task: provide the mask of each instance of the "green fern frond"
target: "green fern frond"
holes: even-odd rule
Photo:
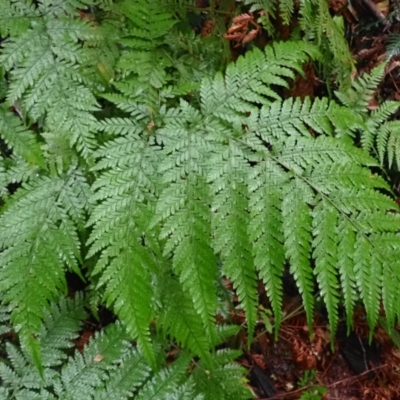
[[[210,399],[214,389],[219,398],[228,400],[235,394],[240,399],[249,399],[249,391],[242,386],[241,377],[244,372],[243,368],[233,362],[240,352],[220,351],[212,358],[212,363],[200,361],[198,365],[190,365],[190,356],[186,354],[178,355],[175,361],[157,371],[150,368],[140,348],[134,348],[128,340],[129,336],[121,324],[117,322],[94,336],[85,347],[82,353],[76,351],[73,356],[68,356],[67,350],[73,346],[72,340],[76,337],[84,314],[82,308],[82,296],[74,300],[62,300],[58,305],[51,305],[51,311],[47,313],[38,338],[41,347],[47,351],[54,351],[44,368],[42,377],[35,367],[30,356],[13,345],[6,343],[8,362],[0,361],[0,374],[3,392],[0,393],[5,399],[21,398],[54,400],[61,398],[67,400],[83,400],[94,399],[105,400],[110,398],[144,400],[155,399],[159,400],[190,399],[199,400]],[[188,371],[189,366],[196,370],[196,378],[189,376]],[[211,392],[207,386],[211,383],[213,387]]]
[[[27,162],[34,166],[39,166],[45,169],[46,165],[38,141],[33,132],[27,129],[19,118],[8,111],[4,107],[0,107],[0,134],[10,149],[12,149],[13,153],[23,159]]]
[[[156,248],[172,261],[174,272],[178,275],[185,296],[192,296],[193,305],[207,331],[208,340],[215,334],[213,328],[216,305],[214,282],[218,276],[215,253],[223,260],[223,271],[231,280],[247,316],[250,333],[255,320],[257,272],[265,284],[278,326],[281,318],[282,289],[280,280],[285,262],[290,261],[290,269],[301,293],[310,326],[314,307],[314,282],[318,283],[322,297],[326,304],[332,331],[337,326],[340,294],[344,293],[344,301],[349,320],[357,297],[368,303],[369,323],[376,321],[378,304],[383,293],[380,283],[371,291],[371,283],[362,271],[362,252],[350,257],[341,233],[357,246],[363,237],[370,247],[369,252],[379,251],[368,237],[374,232],[384,235],[392,234],[394,229],[393,202],[380,191],[390,190],[387,184],[367,168],[378,165],[377,161],[352,145],[350,138],[368,122],[365,116],[326,100],[277,100],[278,94],[270,89],[272,82],[286,86],[286,79],[301,71],[301,63],[318,54],[311,45],[295,43],[277,43],[263,53],[256,49],[229,66],[225,75],[217,74],[214,79],[204,79],[200,89],[200,110],[182,99],[179,107],[160,109],[154,130],[138,125],[152,120],[137,100],[129,97],[129,87],[124,85],[125,95],[109,96],[123,111],[132,115],[101,122],[97,128],[118,137],[103,147],[99,164],[100,177],[95,185],[100,203],[91,221],[99,226],[93,232],[94,245],[91,255],[117,242],[109,233],[114,221],[122,221],[120,211],[109,221],[121,194],[135,187],[134,202],[147,224],[140,225],[141,241],[151,237],[161,239]],[[205,344],[190,334],[187,326],[174,330],[167,318],[164,328],[182,343],[206,358]],[[128,169],[147,156],[147,151],[154,153],[154,163],[147,164],[148,177],[143,169],[134,168],[141,181],[137,185]],[[106,250],[99,262],[96,272],[106,271],[120,253]],[[151,149],[140,143],[147,137],[151,138]],[[151,176],[155,170],[163,179],[154,181]],[[101,278],[103,283],[115,277],[110,273]],[[387,306],[393,304],[389,297],[390,290],[385,293]],[[384,119],[389,112],[383,110],[377,119]],[[396,248],[396,239],[389,235],[388,240]],[[375,263],[382,263],[384,259],[377,255]],[[135,154],[135,144],[139,148],[140,156]],[[383,263],[380,268],[390,271]],[[393,249],[389,257],[395,259]]]
[[[154,399],[167,400],[170,394],[174,393],[178,388],[179,384],[184,376],[188,367],[189,361],[187,357],[181,356],[171,367],[165,368],[155,375],[152,380],[148,381],[135,398],[135,400],[152,400]]]
[[[204,327],[192,302],[189,296],[183,292],[181,287],[178,281],[172,278],[164,277],[160,288],[163,292],[163,300],[165,305],[162,309],[162,313],[157,322],[162,328],[165,336],[168,332],[171,338],[175,338],[179,344],[189,349],[196,355],[201,357],[209,367],[212,363],[210,349],[213,345],[204,334]]]
[[[385,123],[378,128],[376,141],[378,153],[381,164],[383,164],[385,158],[386,158],[390,169],[395,162],[398,168],[400,167],[400,147],[399,138],[400,140],[399,131],[400,125],[399,121],[391,121]]]
[[[347,219],[342,219],[338,225],[336,231],[336,233],[340,239],[337,251],[337,258],[341,261],[339,265],[339,273],[342,293],[344,297],[343,301],[346,313],[348,332],[353,326],[353,312],[356,301],[358,297],[356,289],[356,277],[353,265],[353,259],[352,255],[355,247],[356,237],[352,224]]]
[[[396,56],[400,55],[400,36],[397,34],[390,34],[387,40],[386,47],[386,56],[387,60],[389,60]]]
[[[4,397],[7,398],[23,398],[24,394],[27,398],[35,398],[54,399],[46,387],[54,383],[55,371],[52,371],[48,368],[58,366],[67,359],[65,350],[73,346],[72,339],[77,338],[77,332],[81,326],[81,322],[85,315],[83,308],[83,300],[82,296],[78,294],[75,300],[66,299],[62,299],[58,305],[53,303],[50,309],[45,311],[44,320],[37,337],[41,348],[44,361],[44,371],[42,376],[34,365],[31,357],[26,353],[24,347],[22,352],[12,345],[7,343],[7,347],[8,357],[11,362],[11,367],[4,363],[0,363],[0,376],[2,380],[2,386],[11,388],[15,397]]]
[[[258,20],[272,37],[276,34],[276,18],[278,11],[284,24],[289,25],[291,22],[295,7],[299,14],[300,27],[302,31],[302,35],[305,42],[314,43],[321,53],[322,64],[320,66],[324,75],[328,77],[333,75],[340,83],[347,87],[350,85],[350,76],[354,69],[354,62],[344,35],[344,22],[342,17],[332,17],[329,8],[329,2],[325,0],[318,1],[312,0],[302,1],[298,3],[292,0],[242,0],[243,4],[250,5],[250,12],[260,12],[261,15]]]
[[[4,335],[4,334],[9,332],[12,330],[10,321],[11,317],[11,310],[9,306],[7,306],[3,305],[2,296],[0,296],[0,335]]]
[[[0,62],[6,71],[10,71],[10,82],[7,95],[8,104],[13,105],[18,101],[22,102],[23,112],[37,120],[45,116],[46,128],[68,138],[70,146],[75,146],[87,159],[95,146],[93,137],[95,120],[91,113],[98,109],[94,96],[85,84],[89,83],[83,74],[77,71],[82,66],[88,68],[91,61],[79,41],[85,41],[87,46],[93,45],[102,40],[101,33],[82,20],[61,18],[55,19],[50,17],[51,11],[46,9],[48,5],[58,15],[73,5],[66,2],[57,7],[53,4],[41,3],[43,7],[38,8],[39,21],[31,24],[29,29],[5,43],[0,58]]]
[[[280,0],[279,3],[279,10],[284,24],[289,25],[292,16],[294,11],[294,4],[293,0]]]
[[[62,364],[67,358],[65,350],[73,346],[72,340],[78,336],[77,332],[81,329],[82,320],[87,316],[83,308],[83,296],[77,292],[75,300],[61,298],[58,304],[52,304],[50,309],[46,310],[44,314],[42,326],[39,332],[38,337],[41,343],[43,365],[46,367],[53,367]]]
[[[240,355],[240,351],[228,350],[226,349],[217,351],[214,358],[215,365],[210,368],[206,366],[200,361],[198,368],[194,371],[193,376],[196,386],[198,392],[204,395],[204,400],[212,400],[217,398],[223,400],[235,399],[246,400],[253,397],[249,391],[245,386],[238,384],[239,383],[244,372],[243,367],[242,367],[232,361]]]
[[[170,11],[164,7],[161,1],[148,2],[144,0],[139,0],[134,2],[124,1],[117,5],[117,12],[125,19],[126,23],[119,41],[123,47],[123,50],[117,64],[117,68],[122,72],[122,76],[129,77],[130,91],[130,98],[142,98],[140,102],[144,104],[143,93],[145,93],[147,106],[155,111],[158,107],[158,91],[171,80],[168,69],[173,65],[167,53],[161,50],[165,44],[165,36],[178,21]]]
[[[346,106],[350,108],[357,113],[365,113],[367,110],[368,102],[372,99],[376,89],[384,74],[385,64],[381,64],[373,69],[370,74],[361,76],[354,80],[351,87],[343,91],[336,91],[335,93],[339,100]]]
[[[379,84],[384,74],[385,64],[381,65],[373,69],[370,74],[366,74],[354,81],[351,88],[344,92],[337,92],[336,94],[340,101],[348,107],[350,107],[365,121],[360,125],[361,131],[361,143],[363,148],[377,157],[382,166],[386,161],[390,169],[393,164],[400,165],[400,156],[397,134],[399,127],[398,121],[388,121],[389,118],[398,110],[400,103],[395,101],[388,101],[383,103],[368,116],[368,103],[374,96],[376,86]]]
[[[0,289],[5,292],[4,301],[12,306],[12,321],[18,329],[22,340],[33,352],[37,342],[33,335],[38,332],[43,312],[49,301],[55,299],[60,292],[65,289],[65,264],[72,270],[77,272],[80,255],[80,245],[75,222],[82,218],[82,212],[89,211],[88,194],[88,186],[79,170],[72,170],[63,177],[41,178],[28,184],[24,184],[11,199],[7,208],[0,218],[0,241],[3,251],[0,256],[1,272],[1,280]]]
[[[63,398],[67,400],[78,399],[89,399],[95,397],[95,393],[104,391],[104,385],[108,380],[110,389],[121,376],[120,374],[128,371],[123,367],[122,371],[118,371],[118,365],[129,364],[129,377],[131,381],[130,391],[148,377],[149,367],[144,363],[143,356],[139,356],[136,352],[131,349],[127,341],[128,337],[124,329],[117,324],[110,327],[96,336],[85,348],[83,354],[76,352],[73,358],[69,358],[68,363],[63,366],[59,378],[60,382],[55,381],[55,387],[58,398]],[[127,383],[124,384],[121,390],[123,394],[126,390]],[[136,364],[137,369],[131,368]]]
[[[337,267],[338,263],[337,246],[338,240],[337,233],[338,211],[326,200],[324,199],[317,204],[313,210],[313,233],[314,237],[313,244],[314,249],[313,256],[316,265],[314,270],[320,290],[321,295],[325,302],[328,312],[330,329],[336,331],[338,319],[339,294],[338,289],[339,285],[337,281]]]
[[[31,23],[31,21],[39,18],[37,10],[34,4],[28,1],[20,1],[16,2],[9,0],[0,0],[0,33],[2,37],[18,35],[26,31]]]
[[[240,57],[236,63],[228,66],[225,77],[219,74],[211,81],[204,79],[200,90],[202,110],[206,116],[212,114],[229,122],[235,117],[238,125],[242,120],[236,112],[244,113],[257,110],[256,104],[270,104],[272,100],[280,99],[279,95],[270,86],[271,84],[287,87],[286,79],[295,77],[294,71],[302,73],[302,64],[312,57],[317,57],[317,52],[315,48],[303,42],[277,42],[273,46],[265,48],[265,52],[255,49],[244,57]]]
[[[366,123],[366,129],[364,129],[361,138],[361,142],[362,146],[366,151],[371,152],[375,149],[376,141],[381,141],[382,143],[383,139],[378,133],[381,127],[383,127],[391,115],[395,113],[399,107],[400,103],[393,101],[387,101],[380,105],[378,109],[373,111],[369,116]],[[386,146],[382,146],[379,154],[382,155],[380,161],[383,162],[383,156],[385,153]]]

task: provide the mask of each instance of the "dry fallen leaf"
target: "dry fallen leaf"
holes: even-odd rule
[[[99,354],[95,356],[93,360],[95,362],[101,362],[104,358],[104,356],[100,354]]]

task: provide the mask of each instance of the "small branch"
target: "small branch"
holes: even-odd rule
[[[373,1],[374,0],[362,0],[362,1],[364,4],[370,11],[375,17],[375,18],[381,22],[385,25],[385,30],[389,28],[391,24],[390,23],[386,18],[385,15],[381,12]]]

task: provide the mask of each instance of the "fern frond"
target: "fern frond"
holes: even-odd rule
[[[8,343],[7,346],[8,357],[11,362],[11,367],[0,362],[0,376],[5,387],[13,388],[14,395],[18,398],[35,398],[54,399],[48,388],[55,382],[56,372],[48,367],[57,367],[68,358],[64,351],[73,345],[72,340],[77,336],[77,332],[80,328],[82,319],[85,315],[83,308],[82,296],[79,294],[75,300],[63,299],[57,304],[52,304],[50,309],[45,312],[44,322],[41,327],[38,336],[44,361],[44,369],[42,377],[38,370],[33,364],[32,358],[26,353],[24,347],[22,352],[14,346]]]
[[[385,64],[381,64],[373,69],[370,74],[361,76],[354,80],[351,87],[343,91],[336,91],[335,93],[339,100],[346,106],[352,109],[356,113],[365,113],[367,110],[368,102],[372,99],[376,89],[384,74]]]
[[[213,114],[223,119],[225,118],[229,121],[232,117],[232,111],[245,112],[257,109],[250,106],[254,104],[269,104],[271,100],[280,98],[276,92],[270,88],[271,84],[287,87],[286,78],[294,78],[294,71],[301,72],[303,63],[310,57],[318,55],[315,48],[303,42],[279,42],[266,49],[265,53],[256,49],[242,57],[238,59],[237,63],[229,65],[224,79],[218,73],[212,82],[204,80],[200,91],[202,108],[205,115]]]
[[[53,367],[62,364],[67,358],[65,350],[73,346],[72,340],[78,336],[77,332],[81,329],[82,320],[87,316],[83,308],[83,296],[77,292],[75,300],[61,298],[58,304],[52,304],[50,309],[45,311],[42,326],[38,335],[41,345],[43,364],[46,367]]]
[[[355,271],[353,267],[353,257],[352,255],[355,247],[356,237],[352,224],[346,219],[342,219],[337,227],[337,234],[340,239],[337,250],[337,258],[341,261],[338,266],[342,293],[344,297],[344,301],[343,301],[346,313],[346,319],[348,330],[353,327],[353,312],[355,303],[358,298],[356,287],[356,278]]]
[[[233,398],[246,400],[252,397],[252,396],[248,389],[239,383],[242,375],[244,371],[242,367],[232,361],[239,356],[240,352],[226,349],[217,351],[214,358],[214,367],[207,367],[200,361],[199,365],[194,372],[193,377],[196,384],[197,391],[204,395],[204,400],[212,400],[217,398],[223,400],[228,400]]]
[[[2,296],[0,296],[0,335],[3,335],[8,332],[12,330],[10,322],[11,316],[11,312],[10,307],[6,306],[3,305]]]
[[[289,25],[292,15],[294,11],[294,4],[293,0],[280,0],[279,3],[279,10],[284,24]]]
[[[123,384],[117,391],[122,394],[124,400],[135,387],[140,386],[149,374],[149,368],[144,361],[144,357],[133,350],[127,341],[128,337],[125,330],[118,324],[111,326],[107,329],[96,336],[85,348],[83,354],[76,352],[73,358],[69,359],[67,364],[62,368],[60,376],[60,382],[55,384],[55,391],[59,398],[68,400],[97,398],[96,393],[104,395],[104,391],[109,392],[117,382]],[[123,378],[124,377],[129,381],[124,383]],[[104,388],[106,381],[108,385]],[[121,367],[120,371],[117,367]]]
[[[400,155],[399,130],[400,126],[399,121],[389,121],[380,126],[376,134],[377,136],[376,140],[378,153],[381,164],[383,164],[386,155],[389,168],[391,168],[395,161],[398,168],[400,167]]]
[[[106,381],[105,389],[101,388],[96,391],[94,398],[101,400],[107,400],[112,398],[131,399],[134,392],[143,385],[143,384],[150,375],[150,369],[144,356],[139,352],[133,349],[127,349],[122,356],[113,367],[109,371],[109,377]]]
[[[370,253],[378,250],[369,238],[370,233],[378,231],[384,235],[393,232],[395,217],[388,214],[394,206],[392,200],[374,189],[391,190],[386,182],[370,172],[365,166],[378,166],[377,162],[365,152],[356,148],[345,140],[322,136],[313,139],[306,124],[303,129],[291,129],[277,123],[281,111],[285,117],[296,104],[289,101],[289,106],[274,103],[261,109],[258,122],[248,118],[248,131],[244,138],[245,142],[262,157],[253,159],[259,164],[252,168],[260,175],[261,161],[270,167],[264,171],[265,179],[272,177],[270,190],[274,192],[275,210],[268,212],[274,216],[275,232],[270,234],[264,224],[252,233],[255,240],[253,244],[254,252],[261,243],[260,239],[266,234],[265,240],[284,250],[291,265],[291,271],[298,285],[310,324],[313,310],[313,272],[320,286],[320,291],[327,306],[330,321],[333,331],[337,323],[339,302],[339,275],[345,297],[345,306],[350,319],[354,303],[358,297],[355,282],[363,286],[362,298],[369,302],[368,311],[372,314],[369,321],[372,325],[377,317],[377,307],[382,291],[379,283],[371,292],[369,277],[370,273],[354,265],[362,261],[349,256],[350,249],[337,232],[343,232],[356,247],[356,239],[351,240],[355,231],[359,232],[371,246]],[[331,134],[341,112],[340,108],[331,107],[336,111],[324,120],[320,133]],[[277,293],[267,289],[279,322],[280,314],[278,310],[281,299],[279,284]],[[267,283],[276,267],[276,260],[270,259],[272,266],[264,267],[269,269],[267,277],[263,278]],[[256,196],[250,206],[256,207],[252,213],[258,215]],[[383,265],[383,254],[380,250],[376,263]],[[268,185],[268,181],[255,181],[254,186]],[[264,202],[270,196],[264,187]],[[391,236],[392,246],[396,247],[397,239]],[[311,259],[315,259],[316,269],[311,268]],[[272,150],[266,150],[264,143],[269,143]],[[277,236],[281,228],[284,238]],[[322,109],[329,114],[326,104]],[[384,212],[378,218],[378,209]],[[249,229],[258,225],[254,221]],[[360,270],[365,275],[359,278]],[[366,293],[370,293],[370,298],[366,299]],[[274,248],[275,254],[281,254]],[[312,110],[308,103],[307,110]],[[284,133],[281,137],[277,132]]]
[[[25,160],[27,162],[34,166],[39,166],[45,169],[46,165],[38,141],[33,132],[27,129],[23,124],[19,118],[6,110],[5,107],[0,107],[0,134],[14,154]]]
[[[130,97],[139,100],[139,103],[144,103],[155,112],[159,107],[159,90],[171,80],[168,69],[173,66],[169,55],[161,50],[165,43],[165,36],[178,21],[167,7],[160,1],[149,2],[144,0],[139,0],[134,2],[124,1],[117,5],[116,11],[126,22],[119,42],[124,47],[117,64],[124,77],[129,77]],[[146,94],[144,99],[142,93]]]
[[[22,1],[0,0],[0,33],[2,37],[19,35],[27,30],[32,21],[39,18],[37,10],[34,4],[29,1]]]
[[[85,22],[80,20],[69,20],[65,18],[54,19],[50,18],[51,11],[47,10],[45,14],[39,14],[42,17],[25,32],[18,36],[14,37],[4,45],[0,60],[6,71],[10,71],[10,83],[7,95],[7,100],[10,105],[22,100],[23,110],[35,119],[46,117],[46,127],[51,131],[56,131],[68,139],[71,147],[75,145],[85,157],[89,157],[95,145],[93,138],[95,120],[91,113],[98,109],[93,93],[82,83],[89,84],[82,73],[77,71],[80,66],[89,67],[88,58],[79,40],[84,40],[89,44],[102,39],[102,36]],[[64,6],[70,7],[66,1],[55,10],[57,15],[65,11]],[[54,5],[50,4],[51,10]],[[43,7],[48,6],[43,3]]]
[[[378,109],[373,111],[368,117],[366,123],[366,129],[362,130],[361,140],[361,144],[363,148],[370,153],[375,149],[376,142],[379,141],[381,142],[381,149],[378,154],[379,154],[381,163],[383,163],[383,158],[386,151],[386,147],[385,143],[386,139],[379,134],[380,128],[383,127],[391,115],[395,113],[399,107],[400,103],[393,101],[387,101],[380,105]]]
[[[90,206],[87,201],[87,193],[88,187],[79,170],[72,170],[63,177],[47,178],[41,178],[28,184],[23,185],[12,198],[6,210],[0,218],[0,241],[3,251],[0,256],[1,276],[0,289],[6,293],[4,301],[12,306],[12,321],[18,329],[22,340],[32,351],[37,347],[37,342],[32,335],[38,332],[43,312],[49,301],[55,299],[60,292],[65,289],[65,279],[64,275],[65,263],[72,270],[79,271],[77,261],[80,257],[79,249],[80,245],[74,220],[84,210],[89,211]]]
[[[400,55],[400,36],[397,34],[390,34],[387,40],[386,49],[386,56],[387,60],[389,60],[396,56]]]
[[[135,398],[137,400],[151,400],[153,399],[168,400],[170,394],[175,392],[178,389],[179,385],[182,381],[188,367],[189,361],[188,357],[181,356],[171,367],[165,368],[158,373],[149,381],[148,381]]]
[[[196,355],[201,357],[205,364],[211,365],[212,361],[209,349],[213,347],[211,342],[204,334],[204,328],[192,301],[188,295],[182,291],[178,281],[172,278],[164,277],[160,289],[164,292],[162,296],[165,304],[159,319],[157,323],[163,328],[164,334],[169,333],[170,337],[175,338],[179,344],[189,349]]]

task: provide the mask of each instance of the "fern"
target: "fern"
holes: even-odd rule
[[[213,281],[216,277],[215,262],[210,246],[224,261],[223,271],[233,282],[247,315],[249,332],[253,331],[256,303],[254,257],[260,275],[265,281],[278,322],[282,295],[280,285],[273,285],[281,276],[284,259],[290,260],[291,269],[303,298],[308,320],[311,325],[314,298],[313,281],[315,275],[327,307],[332,330],[337,325],[340,290],[344,291],[347,311],[350,316],[355,299],[360,296],[367,306],[371,328],[376,321],[381,290],[379,282],[379,268],[366,265],[366,260],[360,258],[362,253],[378,251],[383,255],[370,239],[372,222],[378,209],[388,211],[395,206],[373,188],[389,188],[379,179],[371,179],[367,166],[377,165],[374,160],[342,140],[329,138],[332,134],[348,134],[363,124],[362,119],[332,102],[306,100],[303,104],[299,101],[271,102],[278,96],[268,85],[272,80],[285,85],[284,77],[294,75],[291,68],[300,69],[299,61],[310,49],[304,44],[282,43],[266,50],[266,56],[256,50],[229,67],[225,79],[218,74],[213,81],[204,80],[201,89],[201,111],[182,101],[179,107],[165,112],[165,125],[156,131],[156,141],[163,146],[157,153],[160,158],[158,170],[165,186],[157,197],[151,224],[152,230],[160,225],[160,240],[165,241],[164,256],[172,256],[175,271],[179,274],[185,292],[189,292],[210,336],[216,305]],[[273,182],[273,203],[269,205],[268,200],[261,204],[257,186],[251,192],[245,185],[253,169],[260,173],[262,164],[270,166],[265,171],[268,181],[271,167],[283,191],[277,193]],[[342,246],[346,246],[338,233],[344,224],[357,233],[356,244],[364,248],[361,253],[355,253],[351,259],[352,268]],[[263,214],[268,218],[272,206],[277,224],[266,233],[264,226],[249,220]],[[265,259],[265,249],[257,242],[262,239],[264,243],[275,243],[273,265],[260,262]],[[389,223],[379,232],[395,245],[397,238]],[[320,136],[315,139],[310,134],[310,128]],[[353,280],[349,282],[349,276],[358,282],[358,294]],[[265,146],[265,141],[273,147],[269,152]],[[386,265],[387,255],[378,262]],[[258,103],[265,104],[260,110],[254,106]],[[343,175],[350,167],[352,176]],[[242,229],[247,225],[256,230]],[[371,273],[375,284],[372,291]],[[212,231],[213,242],[208,241]],[[250,167],[250,162],[260,166]],[[141,137],[148,136],[144,130]]]
[[[300,16],[300,26],[305,41],[316,45],[323,56],[317,61],[321,61],[321,69],[323,74],[328,80],[330,76],[335,76],[337,82],[347,88],[350,84],[350,76],[354,69],[354,63],[344,36],[344,22],[342,18],[337,16],[333,17],[330,14],[328,1],[318,1],[314,0],[302,1],[298,4],[292,0],[242,0],[243,3],[251,6],[249,11],[262,13],[258,20],[271,35],[276,35],[274,21],[279,13],[282,20],[285,25],[289,25],[296,6]]]
[[[1,272],[1,290],[6,293],[3,300],[13,307],[12,321],[18,328],[22,341],[33,349],[38,347],[33,335],[38,330],[47,300],[56,298],[65,288],[65,263],[71,271],[78,271],[78,262],[80,258],[77,228],[84,218],[85,208],[89,211],[88,194],[89,187],[79,170],[72,169],[62,177],[44,177],[23,186],[7,204],[7,209],[0,218],[0,240],[3,251],[0,256]]]
[[[7,342],[7,348],[10,364],[0,363],[0,378],[2,382],[2,399],[12,399],[29,398],[77,400],[82,399],[105,399],[109,398],[146,400],[155,399],[176,399],[187,398],[199,400],[212,400],[216,394],[221,399],[230,399],[234,393],[238,399],[249,399],[249,392],[239,383],[244,370],[232,363],[238,352],[217,356],[214,366],[208,364],[209,372],[205,374],[201,364],[197,366],[194,380],[186,375],[190,359],[187,355],[182,355],[171,365],[158,371],[152,371],[140,349],[136,349],[127,341],[128,337],[121,325],[117,323],[97,334],[84,349],[83,353],[75,352],[74,356],[68,356],[66,350],[73,346],[72,339],[76,338],[84,313],[82,296],[78,296],[75,300],[62,300],[59,305],[53,305],[46,314],[38,336],[43,352],[47,356],[42,378],[39,374],[28,354]],[[209,385],[211,380],[214,385],[211,392]]]
[[[384,102],[375,110],[369,116],[368,111],[368,102],[373,99],[376,87],[382,79],[384,73],[385,63],[372,70],[370,74],[363,75],[353,82],[352,87],[343,92],[335,93],[342,103],[351,108],[362,117],[363,121],[360,125],[361,130],[361,144],[364,149],[376,156],[379,160],[381,165],[387,163],[390,169],[396,163],[398,168],[400,165],[400,153],[398,141],[398,133],[399,125],[397,121],[388,121],[389,118],[398,110],[400,103],[395,101],[388,101]]]
[[[254,48],[222,71],[215,71],[223,61],[215,47],[207,53],[203,39],[180,31],[180,3],[168,9],[169,1],[117,1],[3,2],[5,15],[13,15],[19,24],[5,26],[2,34],[11,36],[4,41],[0,58],[3,93],[0,115],[1,156],[0,171],[1,214],[0,219],[0,318],[10,322],[19,337],[21,349],[8,343],[9,365],[0,365],[3,398],[83,399],[111,397],[149,399],[178,398],[213,399],[248,398],[248,391],[239,383],[244,370],[233,362],[238,352],[214,349],[238,329],[215,321],[223,306],[218,288],[224,275],[230,279],[246,317],[248,341],[252,340],[256,322],[259,279],[264,283],[274,316],[277,335],[282,316],[282,274],[287,264],[300,292],[311,332],[316,296],[325,302],[332,334],[338,324],[340,307],[344,305],[349,326],[356,301],[365,305],[369,327],[373,330],[383,303],[389,332],[398,319],[398,213],[387,182],[376,173],[385,159],[391,164],[398,160],[397,123],[389,120],[398,105],[386,102],[372,115],[365,109],[384,67],[337,93],[341,105],[329,99],[282,99],[282,92],[302,70],[304,63],[321,59],[327,32],[340,37],[341,23],[327,15],[327,3],[303,2],[300,9],[306,27],[314,15],[322,25],[313,26],[306,41],[274,42],[262,51]],[[93,338],[83,353],[68,351],[84,316],[81,299],[63,301],[67,291],[67,271],[86,279],[92,308],[107,306],[121,320]],[[343,43],[330,38],[330,52],[343,61],[347,53],[339,48]],[[164,354],[173,342],[181,351],[167,368]],[[281,2],[280,11],[290,17],[292,2]],[[360,137],[363,149],[357,148],[353,139]],[[214,55],[207,65],[207,54]]]
[[[386,48],[387,54],[387,60],[389,60],[396,56],[398,56],[400,52],[400,47],[399,36],[396,34],[392,34],[388,37],[387,42]]]
[[[88,67],[93,62],[78,41],[85,41],[87,46],[94,45],[103,38],[99,30],[95,29],[82,20],[67,18],[68,13],[76,14],[75,7],[80,6],[84,7],[85,2],[63,2],[53,3],[41,2],[35,9],[31,6],[23,11],[28,20],[32,11],[36,17],[8,41],[4,44],[0,61],[6,71],[10,71],[12,79],[7,92],[7,101],[10,106],[21,102],[25,113],[35,120],[44,118],[45,129],[51,132],[57,131],[58,135],[65,137],[70,145],[74,145],[85,157],[89,157],[95,145],[93,135],[95,131],[93,112],[98,109],[95,98],[89,89],[90,83],[82,72],[84,67]],[[7,2],[11,8],[11,3]]]

